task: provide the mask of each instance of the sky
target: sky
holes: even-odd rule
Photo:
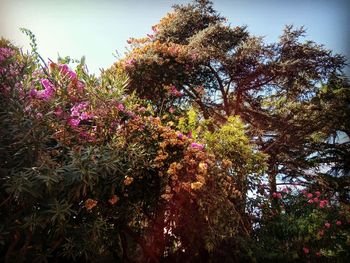
[[[126,41],[131,37],[144,37],[147,33],[151,33],[151,27],[159,22],[164,15],[171,10],[172,4],[182,4],[190,2],[185,0],[76,0],[0,0],[0,36],[7,38],[25,50],[29,48],[29,39],[19,31],[20,27],[28,28],[36,35],[39,53],[46,59],[56,60],[58,55],[79,59],[85,54],[89,72],[99,74],[101,68],[108,68],[117,60],[115,56],[117,51],[122,57],[127,47]],[[326,48],[350,58],[350,4],[348,0],[213,0],[214,8],[222,15],[226,17],[232,26],[241,26],[246,25],[252,34],[265,37],[266,43],[277,41],[285,25],[290,24],[297,26],[304,26],[307,31],[307,39],[312,40],[319,44],[323,44]],[[349,66],[346,71],[350,73]]]

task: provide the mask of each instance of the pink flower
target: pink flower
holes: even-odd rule
[[[186,136],[189,138],[192,138],[192,131],[189,131]]]
[[[174,108],[172,107],[170,107],[169,110],[170,113],[174,113]]]
[[[49,89],[48,90],[44,90],[44,92],[40,92],[39,95],[39,97],[43,99],[44,100],[50,100],[52,97],[54,92],[52,91],[54,90]]]
[[[318,234],[321,238],[324,234],[324,230],[319,230],[318,233]]]
[[[331,226],[332,225],[328,222],[327,222],[324,224],[325,228],[329,229]]]
[[[40,82],[46,90],[47,89],[53,88],[53,86],[49,80],[47,79],[41,79]]]
[[[76,109],[71,109],[71,116],[74,117],[79,117],[80,116],[80,112]]]
[[[336,224],[338,226],[342,225],[342,223],[339,219],[338,221],[337,219]]]
[[[275,192],[272,194],[273,198],[279,199],[283,198],[282,197],[281,193],[277,193]]]
[[[77,117],[81,120],[85,120],[93,118],[94,116],[93,114],[86,112],[86,108],[88,107],[88,102],[80,102],[82,103],[75,104],[71,109],[71,116],[73,117]]]
[[[55,115],[57,116],[61,116],[63,112],[62,108],[61,107],[57,107],[54,112]]]
[[[15,51],[9,48],[0,48],[0,63],[2,63],[2,62],[15,54]]]
[[[182,97],[183,95],[183,93],[178,90],[173,84],[171,87],[170,85],[170,94],[171,94],[177,97]]]
[[[312,193],[308,193],[307,195],[307,199],[308,197],[309,199],[313,197]]]
[[[82,111],[83,111],[87,108],[88,104],[88,102],[80,102],[82,103],[75,104],[71,109],[71,116],[74,117],[80,117],[82,113]]]
[[[137,61],[133,58],[130,59],[125,62],[127,66],[128,64],[130,66],[135,64],[136,62]]]
[[[326,200],[321,200],[319,206],[320,204],[320,208],[324,208],[328,203],[328,201]]]
[[[204,149],[204,145],[202,144],[195,143],[191,143],[191,145],[190,146],[195,149],[202,150]]]
[[[32,98],[36,98],[38,95],[38,91],[35,89],[31,89],[29,93],[29,94]]]
[[[321,253],[320,252],[316,252],[315,254],[317,257],[321,257]]]
[[[59,65],[59,69],[62,74],[67,74],[69,70],[68,65],[64,64],[60,64],[62,65]]]
[[[315,194],[317,197],[320,197],[321,194],[320,191],[316,191]]]
[[[77,77],[77,76],[76,72],[72,71],[70,71],[69,70],[68,75],[70,78],[71,79],[76,79]]]
[[[305,247],[303,247],[303,251],[305,254],[309,254],[310,250],[309,248]]]
[[[64,64],[60,64],[62,65],[59,65],[59,69],[61,73],[65,76],[68,76],[71,80],[76,79],[77,79],[77,74],[73,71],[70,69],[69,69],[68,65]]]
[[[76,117],[80,116],[80,109],[78,105],[76,105],[72,107],[71,110],[71,115],[72,117]]]
[[[310,204],[311,204],[315,201],[313,199],[309,199],[308,202]]]
[[[80,121],[79,119],[69,119],[68,123],[73,127],[77,127],[79,125]]]
[[[80,117],[81,120],[85,120],[90,119],[94,117],[94,115],[86,112],[82,112],[80,116]]]
[[[54,91],[54,87],[51,82],[47,79],[41,79],[40,82],[43,85],[44,89],[39,91],[35,89],[31,89],[30,94],[31,97],[33,98],[37,98],[45,100],[50,100],[53,95]]]
[[[125,109],[124,105],[121,103],[120,102],[117,106],[117,109],[120,111],[124,111]]]
[[[320,200],[316,197],[312,200],[316,203],[320,202],[318,201]]]
[[[183,136],[185,136],[181,133],[180,133],[177,135],[178,139],[183,139]]]

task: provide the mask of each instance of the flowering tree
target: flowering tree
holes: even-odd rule
[[[347,145],[337,145],[326,139],[338,137],[340,130],[349,136],[348,124],[349,114],[347,105],[350,97],[349,84],[342,74],[346,59],[311,41],[301,41],[305,33],[303,28],[298,29],[287,26],[277,43],[267,44],[259,37],[251,36],[245,27],[232,27],[227,24],[227,20],[214,10],[211,1],[199,0],[187,5],[178,5],[157,24],[152,27],[153,33],[142,39],[130,39],[131,51],[124,59],[117,61],[110,71],[123,70],[129,74],[131,81],[129,88],[143,98],[153,99],[160,112],[177,106],[183,108],[186,101],[197,107],[202,117],[209,120],[208,126],[212,131],[226,121],[231,116],[240,116],[244,123],[250,126],[250,137],[262,152],[269,156],[267,173],[272,193],[276,191],[276,177],[282,177],[294,180],[302,176],[314,181],[318,176],[314,173],[310,176],[310,170],[323,164],[330,165],[329,159],[320,157],[333,153],[334,165],[346,162],[342,156],[349,154]]]

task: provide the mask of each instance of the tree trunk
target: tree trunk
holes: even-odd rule
[[[273,212],[274,211],[276,210],[277,204],[277,199],[273,197],[273,194],[277,192],[276,178],[277,174],[277,165],[274,159],[271,155],[270,158],[268,166],[268,178],[270,190],[270,199]]]

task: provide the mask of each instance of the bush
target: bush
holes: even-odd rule
[[[24,54],[8,45],[1,49],[3,59],[1,63],[1,172],[1,245],[2,259],[8,262],[45,261],[51,258],[60,259],[97,261],[101,258],[143,261],[164,257],[193,259],[204,257],[217,246],[215,242],[227,236],[232,238],[236,232],[237,217],[227,220],[220,211],[229,211],[235,205],[225,197],[235,190],[225,176],[215,176],[220,169],[215,160],[215,156],[206,150],[205,145],[175,129],[174,124],[154,115],[150,104],[124,92],[127,79],[122,73],[118,76],[105,74],[100,78],[88,75],[81,62],[74,71],[66,64],[50,62],[48,67],[41,67],[33,55]]]

